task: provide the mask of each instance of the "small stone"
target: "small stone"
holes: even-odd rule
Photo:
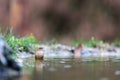
[[[22,67],[23,65],[23,59],[16,59],[16,61],[18,64],[18,65]]]
[[[115,71],[115,75],[118,75],[116,76],[120,75],[120,70],[116,70],[118,71]]]
[[[60,61],[60,63],[65,64],[63,63],[67,63],[64,61]]]
[[[99,80],[110,80],[108,78],[104,77]]]
[[[64,68],[71,68],[73,66],[69,65],[64,65]]]

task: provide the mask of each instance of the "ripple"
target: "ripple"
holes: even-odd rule
[[[59,63],[65,64],[67,62],[63,61],[59,61]]]

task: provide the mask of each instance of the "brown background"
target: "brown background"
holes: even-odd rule
[[[78,39],[81,38],[85,39],[89,39],[93,36],[97,38],[98,39],[106,40],[110,41],[120,37],[120,0],[0,0],[0,26],[4,28],[4,29],[7,27],[12,27],[16,35],[26,36],[32,33],[36,36],[36,38],[40,40],[49,39],[55,38],[61,41],[65,41],[69,42],[74,39]]]

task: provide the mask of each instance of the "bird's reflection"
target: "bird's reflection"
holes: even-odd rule
[[[34,80],[42,80],[43,78],[43,71],[44,65],[43,60],[35,60],[35,64],[34,73]]]

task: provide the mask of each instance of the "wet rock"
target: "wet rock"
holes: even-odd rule
[[[21,52],[17,54],[18,58],[26,58],[33,57],[35,55],[28,53],[30,52]]]
[[[6,40],[3,40],[0,36],[0,68],[4,68],[3,67],[7,69],[8,68],[13,69],[11,70],[19,71],[17,72],[21,71],[21,68],[20,67],[15,60],[10,57],[11,54],[14,53],[14,52],[5,41]]]
[[[67,62],[63,61],[58,62],[64,64]]]
[[[69,65],[64,65],[64,68],[71,68],[73,66]]]
[[[18,79],[21,75],[21,74],[8,68],[3,68],[1,69],[0,67],[0,80],[14,80]]]
[[[120,75],[120,70],[116,70],[118,71],[115,71],[115,75],[118,75],[116,76]]]
[[[18,58],[17,60],[16,58],[16,62],[18,63],[18,65],[22,67],[23,65],[23,59]]]
[[[104,77],[99,80],[109,80],[109,78]]]

